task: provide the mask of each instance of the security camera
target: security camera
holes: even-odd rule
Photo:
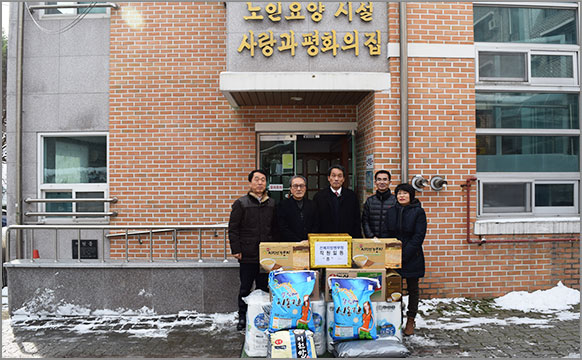
[[[433,190],[437,191],[441,191],[448,183],[443,177],[439,176],[433,176],[430,181],[430,186]]]
[[[411,183],[412,187],[417,191],[422,192],[424,187],[428,185],[429,183],[427,180],[420,175],[417,175],[412,178]]]

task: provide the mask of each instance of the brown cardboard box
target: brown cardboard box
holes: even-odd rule
[[[402,279],[399,273],[393,270],[389,270],[386,275],[385,290],[386,288],[386,301],[390,302],[397,301],[401,301],[402,293]]]
[[[348,234],[308,234],[310,250],[310,266],[312,269],[317,268],[325,268],[330,267],[347,268],[351,267],[351,253],[352,247],[351,243],[352,237]]]
[[[386,253],[385,255],[386,246],[383,241],[376,239],[352,239],[352,264],[354,268],[373,269],[384,269],[385,265]]]
[[[335,276],[349,278],[364,277],[368,277],[380,280],[380,288],[369,298],[373,301],[385,301],[386,296],[384,283],[386,275],[386,269],[352,269],[330,268],[325,268],[325,301],[333,301],[330,290],[329,285],[328,278],[331,276]]]
[[[259,249],[260,251],[259,258],[261,266],[261,271],[268,272],[272,270],[282,269],[285,270],[309,270],[309,245],[307,241],[303,241],[301,242],[264,242],[259,244]]]
[[[385,267],[392,269],[397,269],[401,268],[402,254],[402,242],[395,238],[383,238],[377,240],[384,242],[386,247],[385,250]]]

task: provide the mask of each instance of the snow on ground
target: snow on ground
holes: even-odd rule
[[[433,299],[421,300],[419,306],[419,314],[416,319],[417,328],[440,329],[448,329],[452,330],[461,329],[479,329],[483,325],[494,325],[503,326],[521,324],[539,328],[551,328],[554,321],[564,321],[580,319],[580,313],[568,311],[571,307],[580,303],[580,291],[565,286],[560,282],[554,287],[547,290],[538,290],[531,293],[523,291],[511,292],[490,302],[484,301],[474,301],[463,298]],[[523,312],[524,316],[504,318],[499,318],[488,316],[476,316],[489,314],[497,310],[517,310]],[[440,316],[436,320],[432,315],[436,310]],[[406,304],[409,298],[405,296],[403,300]],[[533,316],[526,316],[529,312]]]
[[[566,310],[580,302],[580,291],[568,288],[559,282],[556,287],[546,290],[538,290],[531,293],[523,291],[511,292],[499,298],[495,299],[495,303],[499,306],[505,309],[519,310],[525,312],[534,312],[551,313],[557,310]]]
[[[202,331],[213,331],[232,327],[236,320],[236,313],[220,314],[203,314],[195,312],[182,312],[176,315],[164,316],[156,315],[155,311],[146,307],[137,310],[117,309],[105,309],[92,311],[81,306],[59,302],[55,304],[54,295],[50,290],[45,289],[37,294],[37,298],[15,312],[10,321],[11,326],[39,330],[50,328],[62,328],[79,334],[108,332],[112,331],[125,332],[137,337],[166,337],[173,327],[196,327]],[[551,289],[535,291],[531,293],[521,291],[513,292],[491,301],[478,301],[462,298],[421,300],[416,321],[417,328],[478,330],[485,325],[504,326],[518,324],[523,324],[539,328],[552,328],[559,321],[575,320],[580,318],[580,314],[569,310],[580,302],[580,291],[566,287],[561,282]],[[443,346],[435,341],[418,336],[411,336],[411,342],[424,346]],[[523,316],[517,315],[499,319],[494,312],[499,310],[515,310],[523,312]],[[6,288],[2,291],[4,308],[7,295]],[[72,317],[77,319],[73,326],[70,322]],[[408,298],[403,296],[403,302],[407,302]],[[45,304],[53,304],[48,309]],[[33,321],[39,319],[45,321]]]

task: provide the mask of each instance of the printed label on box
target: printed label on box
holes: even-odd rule
[[[335,241],[329,242],[319,241],[314,244],[315,250],[315,264],[319,266],[324,266],[342,264],[346,264],[348,261],[348,243],[341,242]]]

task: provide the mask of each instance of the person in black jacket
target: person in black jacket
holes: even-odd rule
[[[354,238],[362,238],[361,232],[360,209],[358,200],[356,195],[352,190],[342,187],[345,180],[345,169],[339,165],[332,165],[328,171],[328,180],[331,187],[320,190],[314,197],[314,201],[316,204],[319,221],[319,233],[347,233]]]
[[[397,201],[394,207],[389,209],[387,221],[389,237],[395,237],[402,242],[402,268],[397,270],[406,281],[406,286],[409,296],[407,314],[407,322],[403,333],[408,336],[414,333],[415,324],[414,320],[418,310],[419,294],[419,278],[424,277],[425,273],[425,263],[422,245],[424,241],[427,229],[427,221],[425,212],[419,200],[415,198],[415,189],[409,184],[405,183],[397,186],[395,190]]]
[[[294,175],[290,181],[291,197],[283,200],[279,205],[277,213],[278,217],[279,232],[281,237],[281,241],[296,242],[308,239],[308,234],[317,232],[319,225],[315,203],[311,200],[305,197],[307,180],[302,175]]]
[[[389,207],[390,208],[396,204],[396,197],[391,193],[389,187],[391,179],[391,174],[386,170],[379,170],[374,177],[377,189],[376,193],[368,198],[365,203],[362,214],[362,225],[365,238],[388,238],[387,228],[384,224]]]
[[[248,176],[250,187],[248,194],[238,199],[233,203],[228,228],[229,237],[232,254],[240,262],[240,287],[238,299],[239,311],[239,318],[236,330],[243,330],[246,326],[246,318],[247,304],[241,299],[249,295],[254,281],[257,289],[268,292],[268,274],[260,272],[259,257],[259,243],[278,241],[276,208],[275,201],[266,194],[266,173],[259,169],[251,172]]]

